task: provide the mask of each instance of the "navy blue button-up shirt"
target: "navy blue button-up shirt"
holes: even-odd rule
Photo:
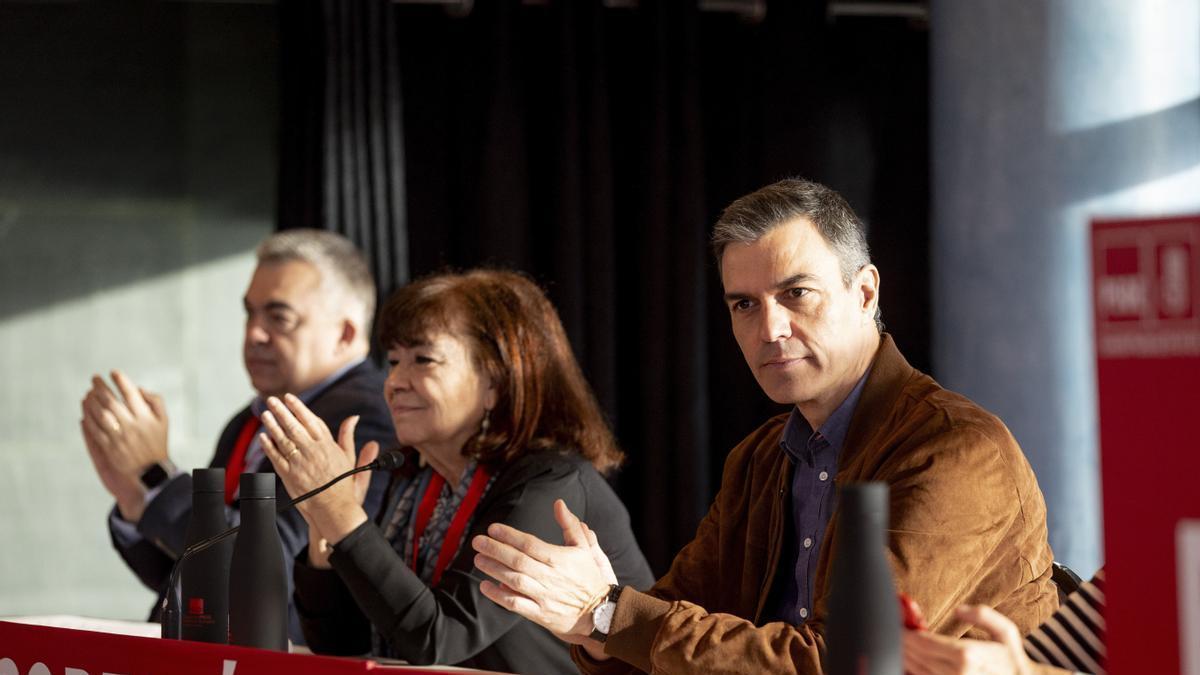
[[[783,432],[781,444],[793,466],[790,496],[789,525],[779,569],[782,577],[777,583],[775,618],[796,625],[803,624],[812,614],[812,582],[823,537],[835,505],[836,491],[833,485],[837,470],[837,460],[846,436],[851,418],[856,407],[867,378],[865,373],[853,390],[818,430],[814,430],[797,408],[793,410]]]

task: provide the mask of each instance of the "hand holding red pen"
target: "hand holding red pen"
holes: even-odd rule
[[[984,630],[992,637],[991,641],[949,637],[930,633],[927,624],[918,604],[904,593],[898,593],[905,630],[903,637],[905,672],[909,675],[1032,675],[1033,667],[1025,652],[1016,626],[1009,620],[991,608],[983,606],[962,606],[955,613],[957,618]]]

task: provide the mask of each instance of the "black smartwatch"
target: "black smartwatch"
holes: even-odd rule
[[[594,628],[588,637],[602,643],[606,642],[611,628],[611,624],[622,588],[618,585],[612,584],[605,600],[592,610],[592,615]]]
[[[169,459],[162,462],[153,464],[141,474],[139,479],[142,485],[148,490],[152,490],[158,487],[170,479],[177,472],[174,466]]]

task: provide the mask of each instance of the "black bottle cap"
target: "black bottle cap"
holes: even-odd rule
[[[850,521],[877,524],[881,527],[886,527],[889,515],[889,486],[882,482],[862,482],[847,484],[841,488],[838,505],[843,522]]]
[[[272,473],[243,473],[240,478],[240,491],[239,496],[240,500],[253,499],[274,499],[276,475]]]
[[[194,493],[224,493],[225,472],[223,468],[197,468],[193,470],[192,476],[193,480],[192,487]]]

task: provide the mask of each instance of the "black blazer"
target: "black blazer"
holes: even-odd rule
[[[544,629],[492,603],[478,589],[485,575],[474,567],[470,538],[485,531],[490,523],[503,522],[552,543],[562,545],[561,531],[552,514],[553,500],[563,498],[571,510],[594,530],[620,582],[643,590],[655,581],[631,530],[627,512],[617,496],[590,464],[575,454],[540,452],[519,458],[500,473],[479,506],[466,539],[436,588],[427,587],[406,565],[378,526],[393,515],[385,512],[374,522],[365,523],[336,545],[331,560],[333,571],[310,568],[305,551],[295,560],[295,601],[309,646],[315,652],[358,656],[372,652],[372,629],[390,648],[391,653],[413,664],[446,664],[520,673],[576,673],[566,645]],[[397,472],[388,493],[393,496],[404,489],[411,478]]]
[[[113,511],[109,521],[113,545],[129,567],[146,586],[159,595],[150,615],[150,621],[156,621],[172,565],[184,549],[186,529],[190,518],[192,481],[190,472],[183,472],[169,481],[148,505],[136,528],[144,539],[132,546],[124,546],[111,530]],[[335,436],[342,421],[355,414],[362,416],[355,431],[356,446],[360,448],[369,441],[377,441],[384,447],[394,447],[396,443],[391,418],[383,396],[384,374],[368,360],[351,369],[325,389],[307,406],[330,427]],[[296,553],[306,549],[308,529],[299,512],[293,508],[276,516],[286,561],[289,565]],[[240,431],[252,413],[248,405],[234,416],[221,433],[210,467],[225,467]],[[372,515],[378,512],[387,483],[388,476],[374,476],[363,507]],[[301,645],[303,637],[294,608],[289,603],[290,620],[289,638]],[[275,472],[265,455],[253,472]],[[240,523],[239,500],[232,504],[232,526]],[[277,478],[276,495],[281,498],[287,494],[281,482]]]

